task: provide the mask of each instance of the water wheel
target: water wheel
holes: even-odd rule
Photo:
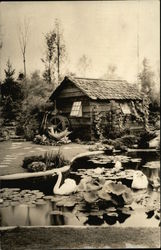
[[[64,131],[67,127],[69,130],[70,126],[70,123],[67,117],[60,115],[56,115],[51,117],[49,122],[48,125],[49,126],[53,126],[55,131],[60,132]]]

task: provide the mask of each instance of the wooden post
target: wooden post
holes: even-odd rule
[[[89,103],[90,107],[90,136],[91,140],[94,140],[95,138],[93,129],[93,125],[94,119],[93,120],[94,111],[94,107],[91,102]]]

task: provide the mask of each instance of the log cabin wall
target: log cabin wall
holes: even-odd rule
[[[71,125],[71,129],[77,129],[81,128],[81,132],[82,130],[82,129],[87,133],[91,132],[89,130],[89,129],[91,125],[90,112],[90,102],[88,97],[80,90],[73,84],[71,82],[67,82],[67,83],[58,95],[57,94],[56,101],[56,107],[58,111],[61,115],[66,116],[69,120]],[[75,101],[81,101],[82,105],[82,117],[76,117],[70,116],[70,113],[72,108],[73,102],[77,102]]]

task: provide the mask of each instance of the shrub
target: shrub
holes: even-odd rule
[[[136,136],[132,135],[124,135],[124,136],[120,138],[120,143],[121,141],[124,145],[128,147],[132,146],[137,143],[138,139]]]
[[[149,141],[154,138],[156,137],[156,136],[155,132],[147,132],[149,131],[142,133],[141,132],[140,137],[138,142],[138,146],[142,148],[148,148],[149,146]]]
[[[45,154],[44,155],[34,156],[25,157],[23,161],[23,163],[22,167],[26,169],[31,172],[42,171],[49,170],[55,168],[59,168],[65,165],[69,164],[70,163],[66,160],[64,158],[61,152],[60,151],[56,152],[50,151],[52,152],[48,151],[50,152],[45,152]]]
[[[124,151],[124,150],[128,149],[127,148],[124,144],[120,139],[119,137],[118,139],[112,140],[113,139],[109,139],[108,138],[107,143],[115,148],[115,149]]]
[[[51,94],[52,89],[53,90],[52,86],[48,86],[42,79],[39,74],[39,72],[35,71],[31,76],[31,77],[26,79],[25,82],[24,87],[25,97],[22,103],[22,107],[21,108],[22,110],[19,125],[17,129],[17,132],[24,135],[27,140],[33,140],[35,136],[39,131],[41,124],[44,112],[49,106],[53,107],[51,103],[46,104],[46,102]]]
[[[27,168],[29,164],[30,164],[35,161],[35,162],[39,161],[43,161],[43,156],[41,155],[37,156],[29,156],[24,158],[22,167],[25,168]]]

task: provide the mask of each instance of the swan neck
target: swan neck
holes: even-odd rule
[[[55,192],[59,189],[62,178],[62,174],[60,171],[58,174],[58,178],[53,190]]]

